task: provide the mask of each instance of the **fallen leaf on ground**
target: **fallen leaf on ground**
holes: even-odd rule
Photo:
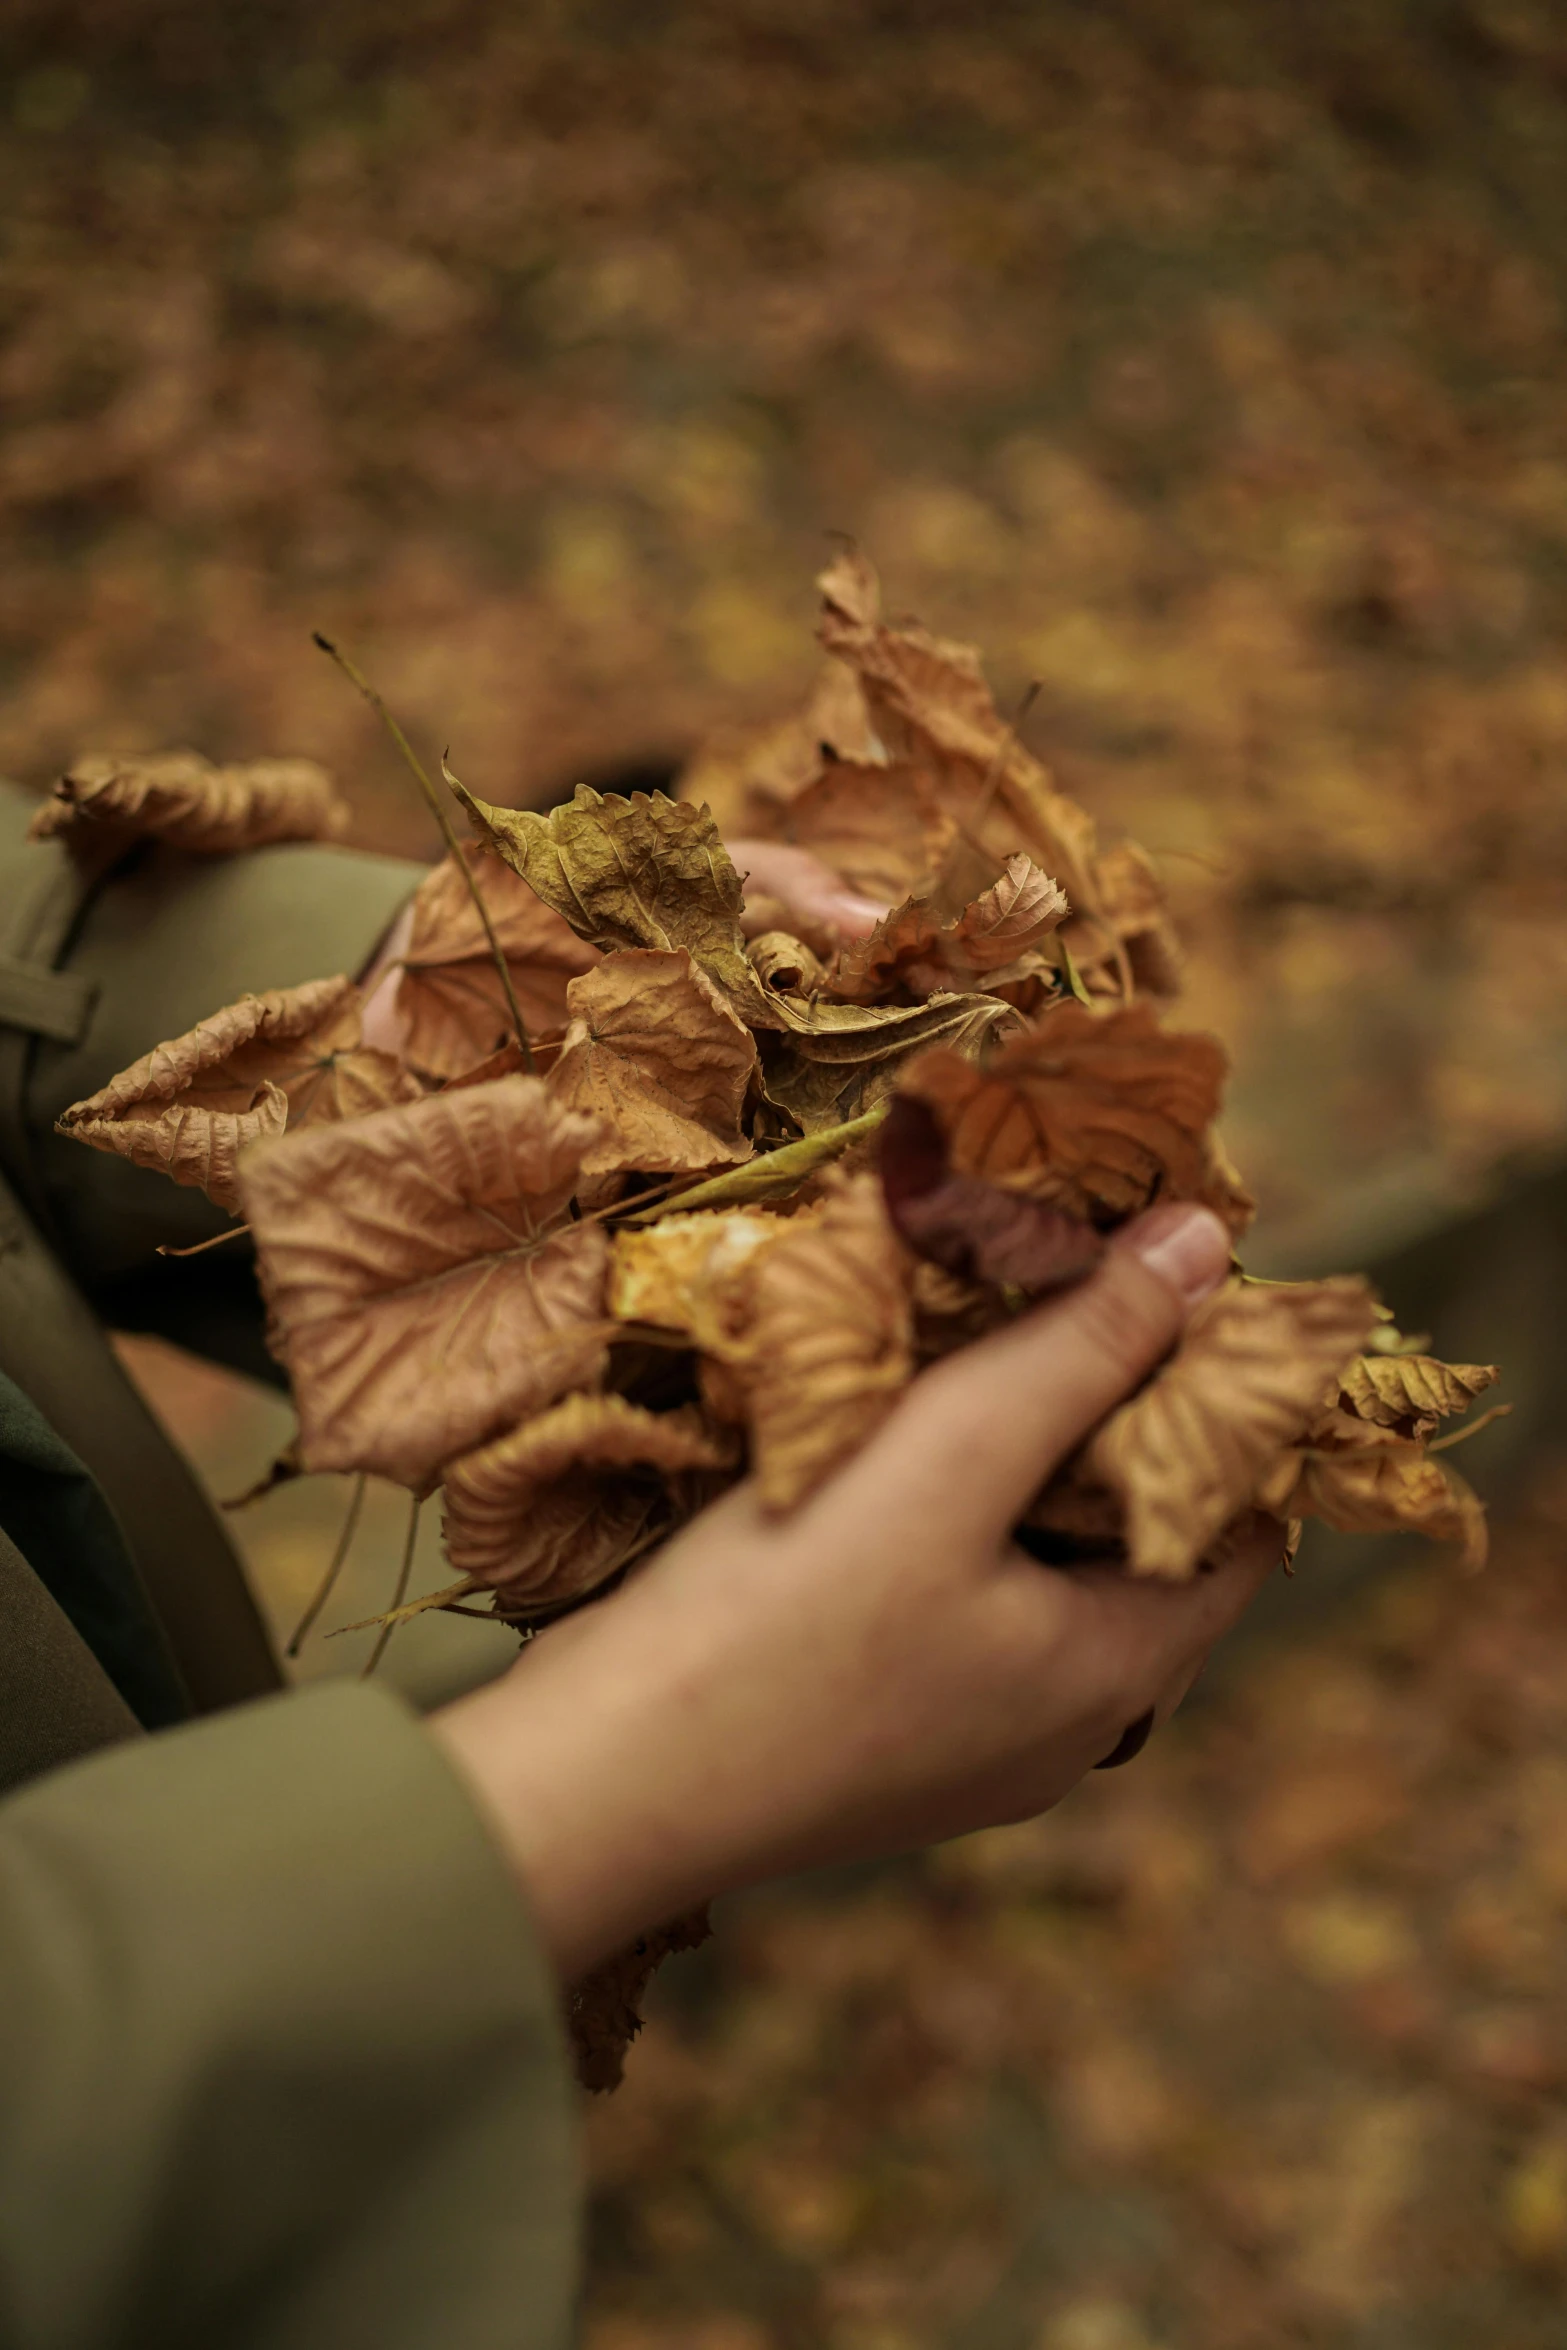
[[[462,871],[450,854],[434,866],[413,899],[413,925],[398,984],[397,1007],[405,1023],[404,1051],[408,1059],[434,1077],[451,1077],[464,1072],[504,1045],[512,1030],[509,1009],[483,927]],[[466,844],[464,859],[483,897],[531,1039],[565,1024],[567,984],[596,964],[599,955],[498,856],[479,844]]]
[[[300,1420],[300,1457],[309,1469],[365,1469],[421,1490],[442,1464],[594,1377],[602,1361],[605,1234],[597,1223],[560,1224],[585,1151],[598,1138],[598,1124],[553,1102],[541,1080],[516,1076],[269,1143],[247,1154],[240,1176],[241,1201],[256,1236],[274,1346],[289,1372]]]
[[[733,1467],[736,1448],[690,1409],[653,1413],[617,1395],[575,1394],[488,1445],[450,1463],[443,1478],[445,1546],[454,1568],[496,1591],[498,1612],[514,1615],[579,1595],[614,1574],[641,1545],[647,1533],[668,1531],[677,1521],[678,1480],[688,1472]]]
[[[159,1045],[87,1100],[70,1107],[58,1122],[60,1131],[207,1193],[214,1203],[232,1211],[238,1208],[237,1161],[240,1150],[291,1128],[354,1117],[422,1095],[420,1083],[393,1055],[360,1046],[359,997],[351,981],[340,977],[238,1000],[177,1039]]]
[[[894,1096],[880,1136],[879,1161],[888,1214],[895,1228],[915,1252],[963,1281],[1011,1285],[1035,1295],[1079,1278],[1099,1262],[1105,1242],[1096,1229],[1050,1205],[975,1177],[955,1174],[949,1166],[940,1127],[928,1106],[910,1096]]]
[[[59,836],[83,841],[111,832],[127,840],[150,836],[189,853],[226,854],[281,842],[335,839],[348,827],[349,811],[325,769],[306,759],[268,759],[218,767],[192,751],[129,757],[85,756],[71,765],[32,820],[28,837],[37,841]]]
[[[1208,1146],[1208,1131],[1218,1109],[1227,1065],[1222,1048],[1211,1036],[1162,1031],[1150,1006],[1140,1005],[1097,1013],[1072,1001],[1053,1006],[994,1050],[984,1068],[946,1048],[923,1054],[900,1073],[899,1090],[927,1104],[942,1128],[953,1169],[1047,1200],[1080,1217],[1128,1216],[1159,1199],[1193,1199],[1213,1207],[1235,1232],[1249,1217],[1250,1199],[1235,1194]]]
[[[758,1055],[752,1034],[685,950],[632,949],[613,952],[566,990],[571,1021],[548,1082],[554,1099],[599,1119],[602,1137],[586,1151],[582,1165],[589,1175],[629,1169],[658,1173],[698,1172],[748,1160],[753,1150],[740,1122]]]
[[[810,1224],[757,1254],[746,1282],[744,1336],[725,1359],[745,1390],[755,1469],[765,1507],[781,1512],[805,1497],[875,1432],[913,1372],[909,1261],[887,1218],[876,1176],[846,1178]]]
[[[748,960],[740,927],[743,886],[712,819],[702,809],[656,792],[607,797],[581,784],[571,801],[543,815],[487,805],[449,777],[468,812],[500,855],[581,938],[602,949],[684,949],[746,1018],[771,1026],[766,1000]]]
[[[1272,1462],[1301,1436],[1318,1409],[1323,1389],[1360,1350],[1376,1318],[1370,1287],[1356,1276],[1314,1282],[1260,1286],[1233,1279],[1195,1311],[1172,1358],[1137,1396],[1110,1416],[1084,1449],[1086,1473],[1114,1493],[1122,1503],[1129,1560],[1134,1573],[1181,1580],[1189,1576],[1220,1529],[1254,1500]]]

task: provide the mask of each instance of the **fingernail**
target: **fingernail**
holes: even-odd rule
[[[1225,1278],[1231,1254],[1230,1236],[1219,1218],[1208,1209],[1190,1204],[1173,1203],[1150,1210],[1117,1236],[1116,1244],[1136,1254],[1145,1266],[1192,1305],[1209,1293]]]
[[[1093,1767],[1097,1770],[1120,1768],[1137,1757],[1146,1745],[1155,1721],[1155,1709],[1150,1708],[1146,1713],[1128,1726],[1111,1752]]]

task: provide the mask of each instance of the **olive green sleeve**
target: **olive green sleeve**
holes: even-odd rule
[[[460,1785],[412,1718],[380,1691],[332,1686],[274,1699],[79,1762],[0,1804],[0,2340],[8,2350],[477,2350],[561,2350],[571,2335],[578,2191],[573,2111],[554,1983],[521,1901]]]

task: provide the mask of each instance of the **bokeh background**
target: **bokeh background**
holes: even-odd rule
[[[432,852],[420,805],[309,631],[344,640],[416,732],[490,798],[542,803],[577,779],[668,772],[707,736],[781,715],[813,673],[811,576],[840,531],[879,561],[892,606],[981,645],[1005,705],[1038,683],[1026,738],[1100,818],[1160,855],[1191,947],[1191,1007],[1235,1052],[1231,1147],[1264,1201],[1254,1264],[1281,1272],[1372,1262],[1403,1318],[1457,1353],[1507,1360],[1520,1410],[1467,1455],[1496,1506],[1496,1564],[1474,1585],[1436,1556],[1317,1545],[1176,1732],[1046,1823],[728,1905],[716,1944],[667,1972],[623,2092],[595,2108],[591,2350],[1559,2350],[1567,2266],[1567,1430],[1554,1404],[1567,1316],[1567,1216],[1555,1176],[1567,1129],[1567,7],[1549,0],[635,0],[502,6],[499,0],[0,0],[0,765],[42,787],[82,748],[312,753],[341,775],[365,843]],[[141,1341],[126,1348],[168,1421],[222,1492],[247,1484],[288,1430],[283,1406]],[[318,1479],[237,1519],[268,1606],[286,1627],[330,1547],[344,1494]],[[393,1644],[388,1669],[424,1697],[497,1660],[486,1629],[426,1621]],[[327,1625],[378,1606],[401,1530],[377,1503]],[[313,1643],[304,1671],[354,1669],[364,1637]]]

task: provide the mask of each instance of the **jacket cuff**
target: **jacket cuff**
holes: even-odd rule
[[[259,2295],[279,2318],[253,2338],[471,2350],[566,2343],[575,2276],[577,2183],[574,2112],[555,1981],[516,1887],[455,1775],[398,1700],[381,1691],[331,1684],[256,1704],[57,1772],[0,1809],[0,2035],[8,2105],[0,2126],[0,2312],[12,2296],[19,2340],[248,2340]]]

